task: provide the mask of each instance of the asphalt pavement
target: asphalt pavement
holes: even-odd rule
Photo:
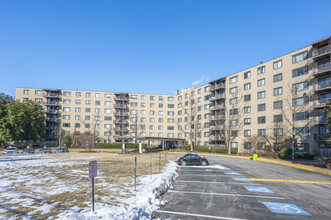
[[[179,166],[178,171],[179,176],[174,182],[172,188],[164,195],[163,200],[167,203],[153,213],[155,218],[166,219],[235,219],[321,219],[331,219],[331,176],[287,166],[260,161],[255,161],[235,158],[213,157],[206,157],[210,162],[210,166],[205,167],[197,166]]]

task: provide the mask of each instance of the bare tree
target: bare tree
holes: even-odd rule
[[[232,94],[231,94],[229,106],[228,108],[224,108],[223,112],[226,120],[225,119],[224,126],[224,131],[225,143],[228,148],[228,154],[231,154],[231,143],[238,137],[238,133],[242,128],[244,124],[243,116],[244,112],[243,97],[244,96],[239,95],[238,91]]]
[[[317,112],[314,110],[313,105],[308,102],[310,98],[309,94],[300,92],[303,88],[309,85],[294,84],[292,87],[289,84],[285,97],[282,101],[283,103],[279,109],[284,119],[284,129],[291,137],[292,159],[293,160],[295,156],[295,145],[300,138],[302,140],[304,135],[300,135],[305,129],[310,127],[311,123],[313,122]],[[299,125],[299,120],[301,121]],[[303,121],[301,117],[303,117]]]
[[[193,87],[188,94],[188,98],[182,104],[182,108],[181,106],[180,111],[183,117],[181,118],[178,117],[178,121],[174,119],[179,130],[183,132],[185,137],[188,137],[189,142],[191,151],[195,150],[194,149],[194,145],[198,142],[201,137],[199,135],[200,131],[202,130],[200,122],[199,122],[201,115],[199,117],[198,112],[197,105],[197,101],[194,96],[194,92]]]

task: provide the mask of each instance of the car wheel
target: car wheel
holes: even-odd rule
[[[181,165],[184,166],[186,166],[187,162],[186,164],[186,161],[182,161]]]
[[[202,161],[201,165],[202,163],[202,166],[206,166],[207,164],[207,162],[206,161]]]

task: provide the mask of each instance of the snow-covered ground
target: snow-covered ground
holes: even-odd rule
[[[137,192],[132,186],[132,177],[118,177],[126,180],[118,183],[109,183],[106,173],[101,171],[96,179],[96,188],[107,190],[103,195],[96,195],[95,212],[91,212],[90,183],[88,176],[88,167],[85,165],[91,160],[97,160],[99,156],[93,157],[61,158],[50,155],[18,155],[16,156],[0,156],[0,219],[14,219],[18,218],[29,219],[37,218],[48,219],[151,219],[151,213],[161,205],[160,197],[170,186],[172,181],[177,177],[176,170],[176,164],[170,161],[165,166],[161,174],[153,175],[151,180],[150,176],[140,176],[137,180]]]

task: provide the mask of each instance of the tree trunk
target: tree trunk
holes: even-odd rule
[[[228,154],[231,154],[231,142],[229,140],[228,145]]]
[[[295,137],[296,136],[292,135],[292,160],[294,160],[295,156]]]

